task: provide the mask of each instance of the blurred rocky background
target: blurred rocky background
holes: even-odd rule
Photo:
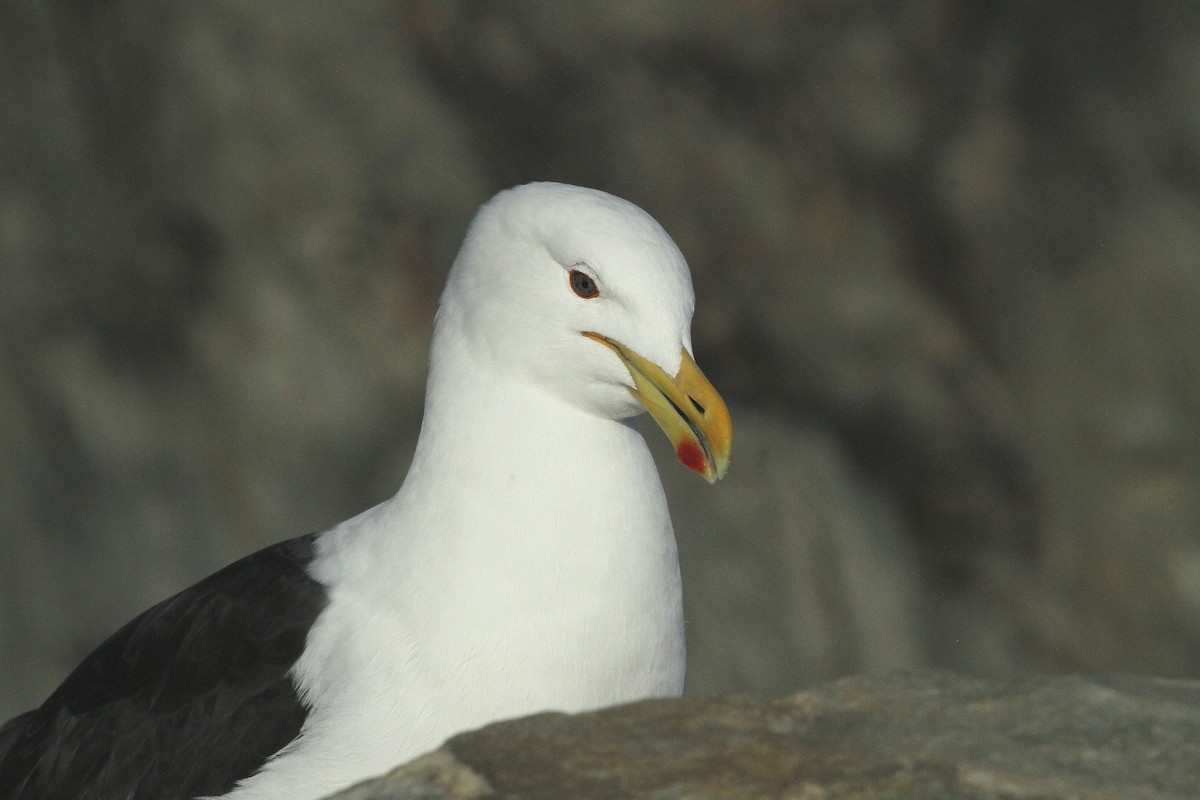
[[[423,2],[8,0],[0,5],[0,719],[39,702],[83,655],[131,615],[237,557],[278,539],[327,526],[388,497],[400,483],[419,424],[427,344],[439,289],[472,213],[499,188],[541,178],[596,186],[633,200],[659,219],[689,258],[697,290],[695,353],[735,414],[735,460],[728,479],[712,489],[678,466],[654,433],[680,540],[688,603],[691,691],[789,692],[834,676],[931,665],[982,675],[1102,670],[1200,678],[1200,5],[1167,0],[1127,3],[948,2]]]

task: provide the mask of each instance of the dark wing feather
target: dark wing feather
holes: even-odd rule
[[[18,716],[0,728],[0,800],[49,800],[62,798],[89,800],[166,800],[223,794],[257,771],[266,760],[296,737],[307,714],[288,672],[304,650],[308,630],[327,603],[325,588],[305,572],[313,556],[314,535],[276,544],[240,560],[136,617],[91,653],[39,708]]]

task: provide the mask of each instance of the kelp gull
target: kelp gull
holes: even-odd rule
[[[728,464],[732,434],[727,408],[691,357],[690,324],[695,300],[686,261],[665,231],[638,206],[599,191],[540,182],[501,192],[480,210],[450,271],[435,322],[423,424],[410,471],[395,497],[325,532],[286,541],[248,556],[144,612],[98,647],[41,706],[0,727],[0,796],[3,800],[219,798],[298,800],[317,798],[400,764],[462,730],[545,709],[573,711],[682,692],[685,662],[681,590],[675,541],[658,473],[632,419],[646,409],[670,437],[680,461],[713,483]]]

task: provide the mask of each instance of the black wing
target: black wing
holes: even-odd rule
[[[314,534],[273,545],[238,561],[136,617],[91,653],[40,707],[15,718],[0,728],[0,800],[48,800],[67,797],[83,800],[169,800],[224,794],[297,736],[307,713],[288,673],[304,649],[307,633],[327,602],[325,589],[305,572],[313,556]]]

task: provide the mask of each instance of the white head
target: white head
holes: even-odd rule
[[[728,414],[691,359],[690,323],[695,303],[688,265],[672,239],[653,218],[632,203],[600,191],[554,183],[534,183],[501,192],[479,210],[451,270],[441,301],[434,341],[434,359],[440,347],[465,348],[480,367],[512,379],[527,381],[590,413],[613,419],[629,418],[647,408],[675,442],[676,437],[658,411],[671,418],[681,438],[695,440],[712,464],[708,471],[719,476],[728,457]],[[671,409],[691,395],[684,413]],[[716,424],[719,443],[703,428]],[[714,419],[705,420],[706,407],[716,406]]]

